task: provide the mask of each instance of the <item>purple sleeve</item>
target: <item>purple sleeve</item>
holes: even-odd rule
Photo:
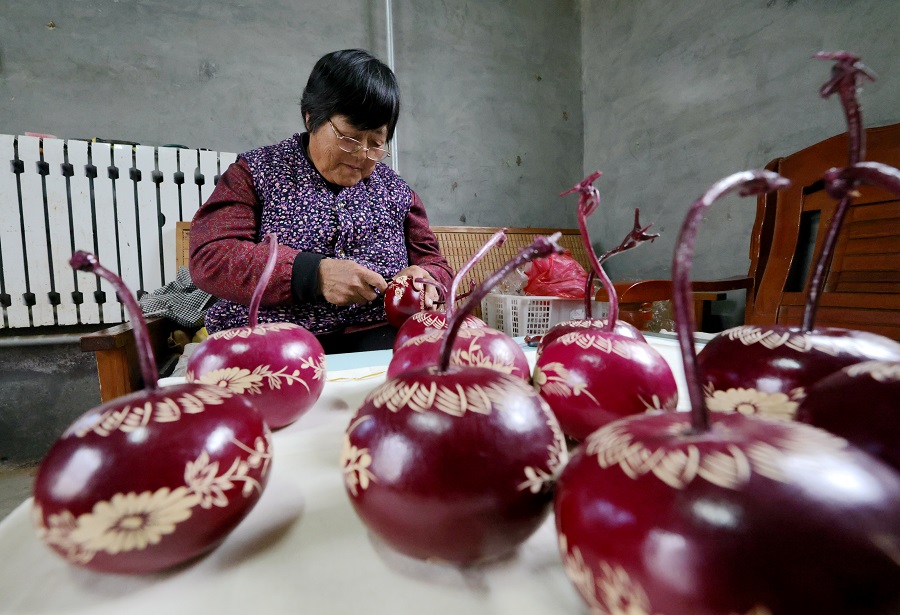
[[[427,270],[435,279],[449,288],[454,272],[441,252],[437,238],[431,230],[423,204],[417,193],[413,192],[412,204],[405,222],[406,245],[410,264],[420,266]]]

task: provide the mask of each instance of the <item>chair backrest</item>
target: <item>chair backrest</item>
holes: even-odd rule
[[[561,233],[559,244],[570,251],[572,255],[587,271],[591,267],[578,229],[544,228],[523,228],[509,227],[506,232],[506,239],[503,245],[495,247],[484,256],[461,281],[460,292],[467,292],[470,280],[479,283],[534,240],[537,235],[550,235],[557,232]],[[443,254],[454,271],[458,271],[501,227],[433,226],[432,230],[435,234]]]
[[[751,266],[749,274],[755,281],[753,292],[748,292],[747,324],[800,324],[811,272],[837,204],[824,190],[822,176],[827,169],[846,165],[848,157],[846,132],[787,156],[773,160],[767,167],[792,180],[792,187],[783,191],[759,197],[751,244]],[[817,313],[816,326],[833,326],[871,331],[900,340],[900,196],[869,186],[861,186],[844,220]],[[866,130],[867,150],[865,159],[900,167],[900,124]]]
[[[189,239],[191,222],[186,221],[176,222],[176,267],[189,266]]]

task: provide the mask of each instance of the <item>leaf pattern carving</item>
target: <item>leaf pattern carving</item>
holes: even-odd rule
[[[600,403],[587,389],[587,383],[580,379],[576,379],[568,368],[562,362],[550,362],[543,365],[536,365],[534,369],[533,384],[536,389],[551,395],[564,398],[575,397],[582,395],[590,399],[599,408]]]
[[[283,384],[287,385],[300,384],[309,392],[310,387],[297,369],[287,374],[288,367],[286,366],[277,371],[273,371],[270,365],[258,365],[252,371],[245,368],[233,367],[223,368],[209,372],[197,378],[192,371],[185,376],[189,382],[199,382],[203,384],[225,388],[233,393],[255,395],[262,394],[264,386],[271,390],[280,390]],[[308,360],[304,367],[310,366],[314,369],[313,379],[320,379],[324,373],[324,367],[319,365],[313,360]]]
[[[239,338],[245,339],[255,335],[264,335],[268,333],[297,328],[300,326],[293,323],[281,322],[275,323],[264,323],[252,328],[248,326],[231,328],[220,331],[210,335],[208,339],[217,339],[230,340]]]
[[[154,401],[146,401],[141,404],[127,405],[120,408],[111,408],[98,415],[93,423],[80,426],[73,432],[76,437],[82,437],[92,432],[104,438],[117,431],[128,433],[152,423],[166,423],[179,421],[183,414],[194,414],[202,412],[209,406],[219,405],[226,399],[230,398],[233,394],[226,390],[213,387],[197,387],[190,392],[181,392],[177,397],[165,396]]]
[[[554,343],[559,342],[563,345],[568,346],[575,346],[583,350],[595,350],[605,354],[615,354],[623,358],[628,359],[632,359],[632,346],[628,342],[624,342],[617,336],[610,337],[593,334],[587,331],[574,331],[559,337]]]
[[[888,383],[900,381],[900,361],[889,362],[883,361],[866,361],[844,368],[844,371],[851,377],[855,378],[867,376],[879,382]]]
[[[343,439],[340,463],[345,485],[353,496],[357,496],[359,492],[366,490],[371,482],[375,482],[375,476],[370,469],[372,458],[368,448],[354,446],[350,440],[350,435],[358,426],[373,417],[369,415],[356,419],[348,428]]]
[[[792,455],[829,450],[832,455],[842,454],[848,444],[844,440],[818,429],[786,430],[774,444],[754,442],[745,447],[730,443],[723,449],[702,454],[698,447],[689,443],[670,448],[662,447],[652,450],[632,437],[629,427],[630,422],[641,418],[637,416],[610,423],[588,436],[585,445],[586,454],[595,456],[601,468],[617,467],[634,480],[649,473],[673,488],[682,490],[697,478],[724,488],[737,489],[744,485],[754,472],[776,481],[785,482],[787,478],[781,468],[785,458]],[[777,424],[779,420],[761,417],[757,420],[773,421]]]
[[[589,607],[593,615],[663,615],[653,610],[648,596],[643,587],[629,575],[626,569],[620,565],[601,560],[596,563],[599,569],[597,575],[586,562],[580,549],[576,546],[570,548],[565,534],[558,534],[558,542],[564,565],[565,572]],[[763,605],[757,604],[743,615],[772,615],[771,610]],[[741,615],[733,612],[728,615]]]
[[[465,386],[455,384],[451,386],[434,382],[408,382],[398,379],[389,380],[378,387],[365,399],[377,408],[385,407],[393,413],[407,408],[415,412],[425,412],[432,408],[452,416],[462,416],[468,412],[491,414],[493,406],[502,404],[512,390],[528,391],[528,386],[523,379],[496,372],[496,377],[488,385],[472,384]]]
[[[783,346],[801,353],[816,351],[832,356],[836,356],[840,354],[849,354],[855,356],[864,356],[860,350],[849,344],[843,344],[834,341],[826,336],[813,336],[791,331],[777,331],[752,325],[743,325],[726,330],[721,335],[726,335],[729,340],[736,340],[746,346],[759,344],[768,349],[775,349]]]

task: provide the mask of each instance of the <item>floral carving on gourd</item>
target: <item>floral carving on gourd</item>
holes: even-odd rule
[[[252,447],[233,439],[232,443],[249,455],[236,458],[224,473],[218,474],[219,462],[211,462],[205,449],[195,461],[186,463],[184,475],[186,484],[175,488],[163,487],[153,491],[116,493],[108,500],[96,502],[90,511],[76,517],[68,510],[48,515],[46,519],[40,506],[35,505],[33,512],[34,523],[39,536],[44,542],[61,550],[68,560],[82,564],[90,562],[98,552],[104,552],[112,555],[146,548],[159,543],[165,536],[174,532],[179,524],[191,517],[197,505],[207,510],[214,506],[223,507],[229,505],[226,492],[243,482],[241,494],[248,498],[254,490],[263,491],[259,480],[249,475],[249,470],[260,468],[260,478],[266,476],[272,455],[270,436],[256,438]]]
[[[610,354],[615,354],[623,358],[628,359],[632,359],[632,346],[627,342],[623,342],[621,337],[616,336],[604,336],[578,331],[574,331],[559,337],[554,343],[558,342],[566,346],[574,345],[583,350],[597,350],[603,353]]]
[[[408,287],[411,280],[409,276],[402,275],[392,280],[397,284],[394,287],[394,299],[400,299],[406,291],[407,287]]]
[[[595,575],[590,566],[586,563],[580,550],[577,546],[570,549],[565,535],[559,534],[558,541],[566,573],[590,608],[592,613],[599,615],[653,615],[647,594],[639,584],[631,580],[624,568],[601,561],[599,575]]]
[[[585,454],[595,456],[601,468],[619,467],[629,478],[636,479],[649,473],[674,489],[683,489],[698,478],[724,488],[738,489],[748,481],[754,472],[778,482],[786,482],[787,478],[782,471],[782,460],[795,454],[800,454],[818,447],[831,450],[831,455],[843,454],[848,442],[821,430],[804,430],[799,434],[793,431],[784,432],[770,444],[759,441],[747,445],[727,444],[723,449],[703,452],[699,446],[689,442],[679,442],[670,447],[663,446],[652,449],[633,438],[629,423],[637,417],[630,417],[609,424],[591,434],[585,442]],[[673,431],[686,430],[690,425],[686,417],[683,422],[673,423]],[[782,421],[761,416],[758,420],[768,420],[774,427]]]
[[[875,380],[883,383],[887,383],[900,381],[900,362],[870,361],[860,363],[849,366],[842,370],[849,376],[855,378],[867,376]]]
[[[562,328],[566,327],[590,329],[601,329],[605,328],[607,323],[605,319],[577,319],[575,320],[570,320],[564,321],[554,326]]]
[[[466,386],[458,384],[451,386],[443,385],[436,382],[407,382],[400,380],[389,380],[378,387],[367,396],[366,403],[370,403],[377,408],[385,407],[392,412],[396,412],[408,406],[413,412],[425,412],[433,408],[452,416],[462,416],[469,412],[489,415],[495,405],[502,405],[514,391],[525,391],[524,395],[534,395],[523,379],[497,372],[497,379],[486,385],[473,384]]]
[[[801,387],[796,388],[787,394],[781,392],[771,393],[762,392],[752,388],[735,388],[723,390],[716,390],[711,382],[703,387],[709,411],[727,413],[734,412],[746,415],[762,415],[784,420],[793,420],[796,416],[798,406],[805,396],[805,389]]]
[[[497,357],[485,353],[479,344],[477,340],[479,336],[475,336],[467,348],[455,348],[451,351],[450,360],[450,365],[481,367],[496,370],[507,374],[511,374],[515,367],[513,358],[510,355],[502,358],[506,360],[496,361]]]
[[[565,398],[583,395],[591,400],[595,406],[600,406],[600,402],[587,390],[587,383],[580,379],[576,380],[572,372],[559,362],[550,362],[541,366],[536,365],[533,374],[533,385],[538,391],[555,396]]]
[[[736,340],[745,346],[759,344],[770,350],[784,346],[798,352],[805,353],[816,351],[833,356],[837,356],[841,354],[850,354],[856,356],[864,356],[860,350],[849,344],[841,344],[840,342],[826,336],[809,336],[797,331],[778,331],[750,325],[743,325],[729,329],[720,335],[727,335],[728,340]]]
[[[409,345],[418,346],[425,344],[431,344],[439,342],[444,337],[445,331],[436,329],[427,331],[405,342],[403,346]],[[457,336],[457,340],[461,339],[470,340],[470,343],[476,343],[478,339],[487,335],[489,330],[482,327],[463,327],[458,330]]]
[[[255,335],[264,335],[271,332],[275,332],[283,330],[299,328],[299,325],[293,323],[279,322],[277,323],[263,323],[253,327],[237,327],[220,331],[210,335],[208,339],[219,339],[230,340],[238,338],[248,338]]]
[[[439,329],[446,329],[448,325],[448,321],[444,313],[427,311],[421,311],[414,314],[411,318],[415,321],[423,325],[428,328]]]
[[[287,365],[277,371],[273,371],[270,365],[260,365],[251,370],[246,368],[234,367],[223,368],[209,372],[197,378],[192,371],[186,374],[186,380],[220,387],[237,394],[262,394],[264,385],[270,390],[279,390],[283,384],[289,386],[296,383],[301,385],[309,392],[310,387],[305,378],[301,376],[300,370],[296,369],[289,373]],[[323,378],[326,372],[324,354],[317,357],[308,357],[301,360],[301,368],[313,370],[313,380],[319,380]]]
[[[524,469],[526,480],[518,486],[519,490],[527,489],[532,493],[537,493],[553,484],[568,461],[568,452],[564,436],[555,417],[545,404],[541,404],[547,419],[546,423],[553,435],[553,442],[547,445],[548,457],[545,470],[539,467],[527,466]]]
[[[362,423],[372,418],[371,416],[364,416],[355,420],[348,429],[343,439],[340,464],[346,487],[353,496],[357,496],[359,490],[365,491],[371,482],[375,482],[375,476],[370,469],[372,458],[368,448],[358,448],[351,443],[349,435]]]
[[[663,399],[654,393],[649,400],[639,396],[637,397],[644,406],[646,411],[674,410],[677,406],[678,400],[678,396],[677,392],[670,397],[665,399]]]
[[[236,483],[242,483],[242,496],[249,497],[254,489],[262,493],[262,486],[250,473],[251,469],[262,468],[262,475],[266,475],[271,457],[269,438],[258,437],[252,449],[235,440],[231,441],[249,455],[245,460],[237,456],[226,471],[219,474],[219,461],[210,462],[209,454],[204,450],[196,461],[187,463],[184,476],[187,487],[200,498],[199,505],[206,510],[213,506],[224,507],[228,505],[228,499],[225,492],[234,488]]]
[[[116,409],[108,409],[99,414],[89,423],[83,424],[76,422],[66,434],[81,438],[92,432],[104,438],[117,431],[128,433],[152,423],[178,422],[183,414],[196,414],[204,411],[207,406],[219,405],[226,399],[232,397],[233,393],[228,390],[210,387],[198,387],[190,393],[182,393],[176,396],[166,396],[159,399],[146,401],[140,404],[129,405]]]
[[[416,346],[420,346],[424,344],[436,343],[444,334],[444,332],[439,330],[430,330],[406,341],[403,345],[404,347],[408,345]],[[460,333],[464,330],[460,329]]]
[[[558,534],[558,542],[564,565],[565,572],[585,601],[594,615],[662,615],[653,611],[647,593],[639,583],[632,579],[624,567],[604,561],[598,561],[599,570],[597,575],[586,562],[578,546],[569,549],[566,535]],[[756,605],[743,615],[772,615],[771,610],[763,605]]]

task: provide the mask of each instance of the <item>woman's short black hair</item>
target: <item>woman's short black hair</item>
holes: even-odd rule
[[[372,130],[386,125],[388,141],[392,138],[399,117],[400,91],[394,74],[389,67],[364,50],[352,49],[332,52],[319,59],[311,72],[300,102],[303,118],[310,114],[305,126],[309,132],[315,131],[336,114],[345,115],[354,127],[361,130]]]

